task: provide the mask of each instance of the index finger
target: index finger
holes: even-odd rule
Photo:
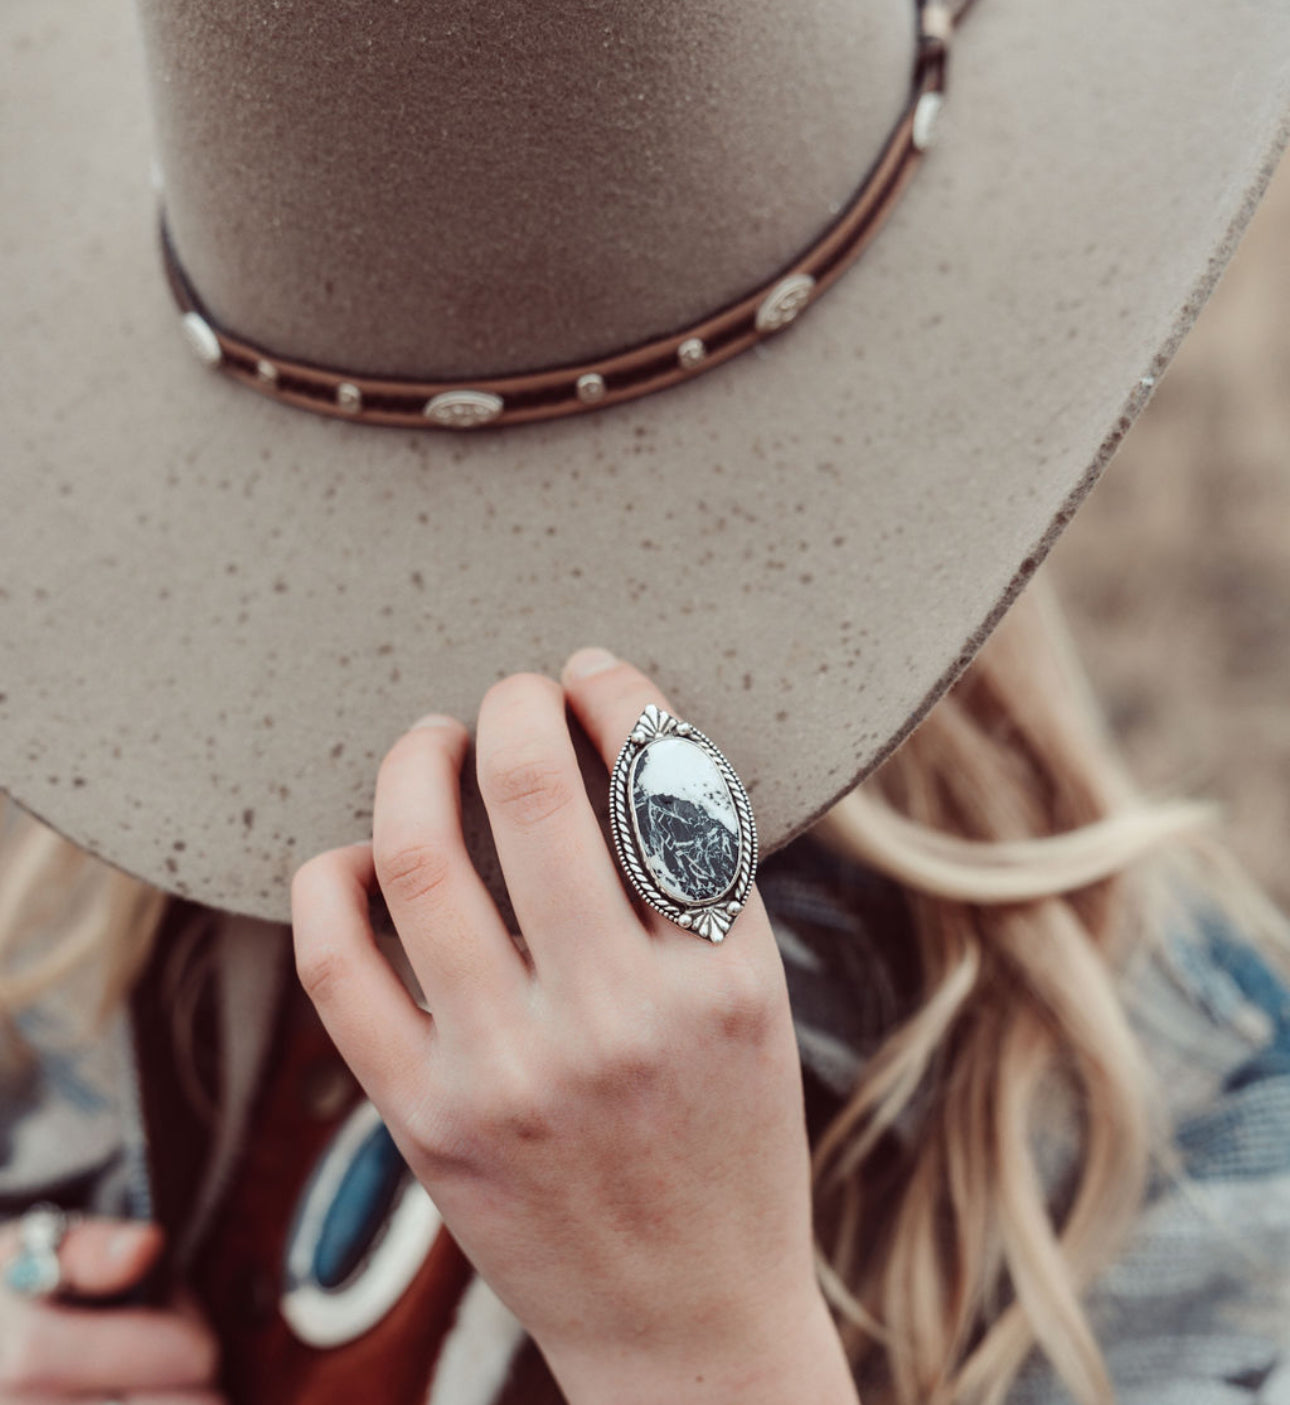
[[[417,1006],[408,990],[377,946],[368,915],[368,893],[375,883],[375,866],[370,844],[357,844],[319,854],[296,871],[291,888],[293,937],[298,974],[336,1048],[382,1113],[390,1115],[405,1102],[409,1089],[409,1071],[425,1068],[436,1035],[432,1017]]]

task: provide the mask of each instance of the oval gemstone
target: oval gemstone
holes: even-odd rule
[[[629,785],[634,825],[641,854],[659,887],[675,900],[690,903],[710,902],[727,893],[734,883],[739,869],[741,839],[738,814],[728,785],[710,756],[695,742],[676,737],[662,737],[645,746],[634,759]]]

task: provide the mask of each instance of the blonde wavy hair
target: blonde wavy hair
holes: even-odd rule
[[[0,1055],[11,1068],[25,1063],[30,1053],[19,1031],[19,1016],[42,996],[76,976],[86,979],[94,995],[80,1005],[82,1036],[101,1028],[124,1000],[146,960],[168,904],[166,895],[89,855],[25,813],[0,792]]]
[[[813,1154],[821,1281],[854,1364],[871,1379],[865,1405],[999,1405],[1034,1349],[1042,1350],[1078,1405],[1101,1405],[1115,1398],[1102,1356],[1081,1304],[1081,1292],[1120,1247],[1140,1207],[1150,1166],[1176,1173],[1149,1068],[1129,1021],[1120,978],[1127,959],[1184,912],[1188,892],[1210,894],[1281,961],[1290,947],[1286,920],[1210,832],[1218,812],[1211,804],[1143,797],[1111,742],[1050,587],[1041,571],[955,686],[891,758],[815,827],[820,840],[899,882],[908,896],[921,985],[912,1014],[887,1035]],[[1059,1208],[1040,1170],[1041,1129],[1052,1131],[1055,1106],[1076,1124],[1078,1140]]]
[[[1285,934],[1278,914],[1219,847],[1202,837],[1212,807],[1142,798],[1116,755],[1041,572],[956,684],[890,759],[816,825],[819,840],[899,882],[908,896],[922,989],[909,1017],[889,1032],[814,1152],[819,1273],[850,1356],[867,1380],[866,1405],[997,1405],[1034,1349],[1043,1351],[1080,1405],[1110,1401],[1113,1389],[1079,1298],[1092,1277],[1116,1252],[1139,1207],[1153,1150],[1164,1152],[1170,1130],[1152,1125],[1151,1078],[1119,992],[1119,973],[1131,950],[1167,919],[1171,868],[1151,856],[1186,854],[1190,873],[1203,873],[1252,930]],[[86,962],[102,962],[99,1018],[129,989],[165,912],[164,895],[91,858],[11,807],[0,825],[0,1022],[11,1031],[22,1008]],[[1036,1148],[1055,1084],[1072,1097],[1079,1134],[1073,1177],[1060,1209],[1049,1204]],[[53,922],[64,924],[63,937],[36,962],[21,961],[29,935]]]

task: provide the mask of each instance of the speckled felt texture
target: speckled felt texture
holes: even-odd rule
[[[807,823],[890,750],[961,668],[1110,455],[1227,258],[1285,139],[1290,104],[1290,7],[1269,0],[1085,0],[1041,9],[1025,0],[979,0],[958,38],[940,142],[863,259],[791,329],[696,382],[621,408],[538,427],[452,436],[375,430],[305,415],[248,392],[198,365],[182,347],[155,251],[152,145],[135,25],[121,0],[14,0],[0,10],[0,781],[15,798],[84,846],[168,889],[234,910],[285,917],[290,872],[310,852],[369,834],[372,786],[380,757],[419,714],[452,711],[472,723],[488,683],[507,672],[551,671],[580,643],[605,643],[646,668],[728,755],[753,794],[760,832],[773,848]],[[661,86],[702,93],[707,115],[649,161],[675,160],[694,193],[717,148],[753,160],[750,129],[790,164],[805,100],[811,145],[837,121],[844,141],[875,139],[866,93],[887,93],[894,113],[906,78],[889,76],[898,31],[885,7],[714,1],[656,7],[654,70],[686,81]],[[717,300],[727,292],[710,245],[695,279],[683,239],[636,289],[595,288],[595,314],[580,326],[583,284],[558,289],[540,317],[517,308],[514,341],[480,346],[469,327],[417,347],[344,307],[350,341],[364,356],[442,355],[444,368],[596,343],[604,317],[639,319],[651,307],[688,310],[707,277]],[[257,281],[272,276],[275,257],[242,240],[256,296],[190,226],[180,232],[184,254],[296,351],[325,343],[316,301],[296,318]],[[355,39],[328,85],[340,97],[362,71],[366,30],[355,16],[386,7],[211,4],[232,47],[240,22],[295,15],[297,51],[308,55],[325,13]],[[802,21],[803,9],[831,27],[853,63],[860,118],[836,113],[837,70],[807,99],[792,57],[831,48]],[[609,22],[629,33],[633,66],[647,63],[650,40],[628,6],[551,3],[549,42],[587,50],[585,27]],[[818,227],[820,202],[839,197],[830,152],[804,175],[781,174],[777,239]],[[525,185],[534,204],[496,210],[527,238],[550,216],[534,191],[559,186],[560,147],[546,150],[549,174]],[[650,173],[633,170],[631,144],[595,168],[625,201]],[[464,316],[497,321],[506,301],[493,288],[448,299]],[[498,886],[474,789],[466,796],[469,842]],[[197,7],[149,5],[149,23],[203,29]],[[733,238],[742,269],[761,268],[774,240]],[[522,9],[422,5],[421,13],[513,17]],[[178,193],[186,155],[173,132],[166,139],[167,178]],[[561,280],[606,251],[551,254]],[[547,96],[534,85],[512,115],[522,125]],[[487,167],[488,153],[459,152],[444,198],[464,166]],[[710,17],[691,50],[678,16]],[[509,232],[479,230],[480,243],[501,258]],[[189,190],[188,219],[210,208],[209,194]],[[757,190],[760,176],[728,177],[730,192]],[[486,46],[488,25],[469,22],[472,46]],[[306,199],[298,175],[282,174],[293,199]]]

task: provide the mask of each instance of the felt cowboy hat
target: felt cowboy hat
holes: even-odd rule
[[[9,0],[0,13],[3,509],[0,513],[0,785],[76,843],[162,887],[229,910],[285,918],[291,870],[311,852],[368,835],[375,764],[403,728],[432,708],[471,720],[488,685],[518,669],[552,672],[576,645],[599,642],[640,664],[723,749],[751,790],[764,848],[796,833],[891,751],[963,667],[1054,540],[1143,403],[1228,258],[1284,144],[1290,97],[1290,7],[1277,0],[978,1],[966,15],[908,0],[547,0],[403,0],[141,0],[136,15],[124,0]],[[467,836],[496,887],[485,821],[468,784]]]

